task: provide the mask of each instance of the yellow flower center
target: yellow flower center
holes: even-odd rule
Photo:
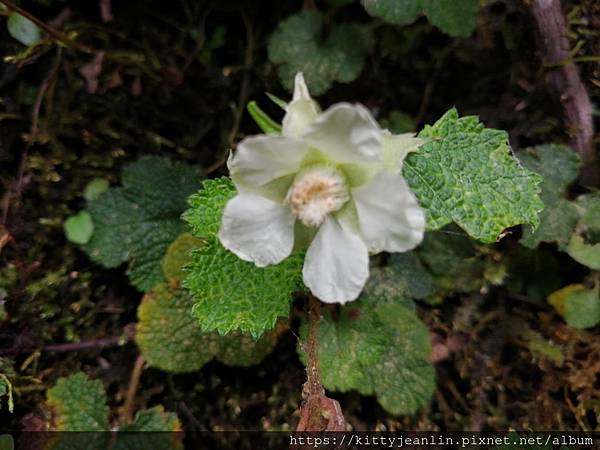
[[[304,170],[297,175],[287,194],[286,201],[290,206],[294,215],[305,225],[311,227],[318,227],[323,223],[327,215],[342,208],[350,198],[345,178],[336,168],[328,166],[318,166]]]

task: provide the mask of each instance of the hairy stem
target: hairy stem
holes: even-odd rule
[[[303,394],[305,397],[311,395],[324,395],[324,389],[321,383],[318,362],[318,352],[317,331],[321,313],[321,308],[320,301],[310,294],[308,304],[308,335],[306,344],[307,362],[307,381],[304,387]]]

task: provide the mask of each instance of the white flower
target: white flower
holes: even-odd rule
[[[219,235],[221,243],[243,260],[250,261],[261,267],[279,263],[290,255],[295,248],[308,248],[303,269],[303,281],[316,297],[327,303],[343,303],[357,299],[369,275],[369,253],[387,252],[404,252],[414,248],[422,241],[425,227],[425,216],[401,174],[402,162],[407,153],[416,149],[423,142],[411,135],[394,136],[380,128],[367,109],[360,105],[340,103],[321,113],[309,94],[302,75],[297,74],[293,99],[287,106],[281,135],[260,135],[244,139],[229,159],[228,167],[239,194],[226,204]]]

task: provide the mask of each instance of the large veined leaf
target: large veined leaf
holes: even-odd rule
[[[53,411],[53,418],[52,429],[59,431],[104,431],[109,430],[107,399],[101,380],[90,380],[84,373],[80,372],[66,378],[62,378],[58,380],[55,386],[47,391],[47,404]]]
[[[161,284],[146,293],[138,309],[138,323],[135,339],[144,357],[151,366],[175,373],[183,373],[197,370],[212,359],[217,349],[217,343],[214,336],[202,332],[197,321],[191,314],[192,303],[189,294],[185,291],[170,287],[165,284]]]
[[[317,11],[303,11],[289,17],[281,22],[269,39],[268,54],[271,61],[278,66],[278,74],[282,83],[288,90],[292,90],[294,77],[297,72],[303,72],[305,79],[310,90],[313,95],[319,95],[329,89],[334,81],[348,83],[357,78],[364,66],[365,55],[370,45],[370,37],[366,29],[354,24],[342,24],[334,27],[325,41],[322,37],[323,16]]]
[[[109,189],[88,203],[87,210],[91,216],[94,226],[94,231],[89,241],[83,248],[93,260],[107,267],[115,267],[128,260],[130,261],[128,274],[132,284],[144,292],[165,279],[162,270],[162,259],[168,246],[185,230],[185,224],[180,218],[181,213],[185,210],[187,197],[198,189],[200,184],[198,172],[193,167],[181,162],[173,163],[166,159],[152,156],[143,158],[125,167],[122,178],[122,187]]]
[[[132,423],[121,424],[117,429],[124,432],[111,437],[109,432],[112,428],[108,420],[108,411],[106,395],[102,382],[98,380],[90,380],[82,371],[65,378],[59,379],[54,387],[47,391],[47,403],[52,413],[50,430],[67,432],[52,435],[47,447],[56,450],[103,450],[107,448],[118,450],[144,450],[151,448],[158,450],[178,450],[182,448],[180,436],[172,433],[150,434],[139,432],[172,432],[181,430],[181,425],[176,414],[164,411],[163,407],[159,405],[149,409],[138,411]],[[110,442],[115,436],[117,442]]]
[[[576,153],[568,147],[554,144],[548,144],[525,150],[518,155],[521,162],[529,169],[543,176],[540,196],[545,206],[540,215],[540,224],[535,230],[530,227],[525,227],[524,236],[521,240],[522,244],[530,248],[535,248],[541,242],[557,242],[563,249],[567,244],[576,227],[579,217],[577,209],[574,203],[567,200],[565,196],[568,186],[576,180],[580,169],[580,161]]]
[[[548,301],[565,320],[569,325],[580,329],[584,329],[593,327],[600,323],[600,297],[597,288],[589,289],[581,284],[573,284],[564,287],[554,292],[548,296]]]
[[[374,16],[379,17],[388,22],[400,25],[406,25],[415,21],[422,13],[426,15],[431,23],[451,36],[469,37],[475,30],[479,8],[479,0],[362,0],[364,6],[368,13]]]
[[[147,293],[138,309],[139,321],[136,332],[136,341],[149,365],[173,373],[184,373],[196,371],[215,357],[226,365],[237,366],[249,366],[259,363],[271,352],[277,341],[277,333],[267,333],[257,340],[247,334],[233,333],[227,336],[221,336],[215,333],[206,333],[202,331],[199,321],[192,314],[193,302],[188,291],[164,284],[160,284]]]
[[[191,291],[194,302],[193,313],[200,323],[204,332],[217,331],[222,335],[237,330],[250,333],[255,337],[274,327],[278,317],[288,316],[292,292],[301,288],[303,258],[298,255],[292,255],[280,264],[263,268],[256,267],[253,263],[245,262],[221,246],[216,236],[225,204],[236,192],[232,182],[226,178],[204,181],[202,190],[190,197],[190,209],[182,216],[189,223],[194,237],[208,241],[207,245],[192,252],[191,261],[186,269],[188,273],[183,282],[183,286]]]
[[[396,283],[392,277],[380,277],[376,273],[358,300],[342,307],[335,316],[326,311],[318,326],[318,360],[323,384],[328,389],[343,391],[355,390],[365,395],[375,395],[383,407],[393,414],[412,414],[427,403],[435,390],[434,369],[427,359],[431,350],[429,333],[416,314],[412,302],[403,297],[404,287],[402,283]],[[305,355],[300,345],[298,348],[301,358],[305,359]],[[306,326],[302,327],[302,334],[306,336]]]
[[[259,269],[252,263],[243,261],[216,242],[192,253],[192,259],[187,269],[188,273],[183,283],[184,287],[190,290],[194,299],[193,314],[199,321],[204,331],[216,331],[223,335],[235,330],[247,332],[257,337],[274,327],[278,317],[288,317],[293,292],[301,289],[303,257],[297,255],[289,257],[280,264]]]
[[[544,207],[538,195],[541,177],[522,166],[512,153],[507,140],[507,133],[499,130],[487,129],[473,116],[459,118],[457,110],[452,109],[433,125],[425,127],[418,136],[428,140],[417,152],[408,155],[403,166],[403,173],[427,215],[427,226],[429,230],[438,229],[454,221],[473,238],[486,242],[494,242],[506,228],[520,224],[539,224],[538,214]]]

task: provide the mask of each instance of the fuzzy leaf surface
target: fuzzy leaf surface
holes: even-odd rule
[[[217,241],[193,252],[191,263],[187,266],[188,274],[184,280],[184,286],[190,290],[194,299],[193,314],[199,321],[204,331],[216,331],[221,334],[226,334],[234,330],[248,332],[257,338],[266,331],[273,328],[278,317],[288,317],[292,292],[302,288],[302,270],[303,258],[297,255],[293,255],[277,265],[259,269],[252,263],[244,261],[222,247]]]
[[[294,254],[279,264],[260,269],[252,263],[243,261],[223,247],[218,240],[217,235],[223,210],[227,201],[235,195],[236,191],[230,179],[222,178],[215,180],[208,180],[203,183],[203,189],[189,198],[190,207],[182,217],[189,223],[194,237],[208,241],[207,245],[192,252],[191,261],[186,268],[187,274],[182,285],[191,291],[194,301],[193,312],[205,332],[216,331],[221,335],[236,330],[249,333],[256,338],[274,327],[278,317],[288,316],[292,292],[302,288],[302,271],[303,257]]]
[[[108,410],[105,391],[102,382],[98,380],[90,380],[84,373],[80,372],[65,378],[60,378],[54,387],[47,391],[47,403],[52,409],[54,414],[53,431],[106,431],[110,429],[108,421]]]
[[[93,218],[94,232],[90,240],[83,248],[93,260],[108,268],[115,267],[130,259],[128,274],[133,285],[140,290],[146,291],[165,279],[162,270],[162,259],[169,244],[186,229],[180,218],[181,213],[185,210],[187,197],[199,188],[199,177],[195,169],[187,164],[179,162],[173,163],[163,158],[151,156],[141,159],[125,167],[122,178],[122,187],[109,189],[88,203],[87,210]]]
[[[430,140],[420,147],[418,152],[411,154],[405,159],[403,173],[420,204],[426,210],[428,230],[436,230],[454,221],[473,238],[489,243],[496,241],[504,229],[515,225],[527,223],[538,226],[538,214],[544,207],[538,195],[541,177],[522,166],[512,154],[504,131],[485,128],[474,116],[459,118],[457,110],[452,109],[433,125],[426,127],[418,136]]]
[[[402,296],[402,289],[389,278],[384,282],[392,285],[381,287],[383,277],[376,277],[377,281],[369,283],[359,300],[341,308],[337,316],[326,313],[319,324],[318,333],[318,355],[323,385],[329,389],[343,391],[355,390],[366,395],[375,395],[382,406],[392,414],[412,414],[427,403],[435,390],[434,369],[427,359],[431,350],[428,330],[415,313],[413,303]],[[306,357],[299,346],[300,358]],[[301,332],[306,336],[306,325]]]
[[[176,414],[170,412],[166,412],[160,404],[151,408],[143,410],[137,412],[133,421],[130,425],[121,427],[121,431],[150,432],[175,432],[181,430],[181,424]]]
[[[373,16],[381,18],[387,22],[399,25],[407,25],[415,21],[422,13],[426,14],[431,24],[436,26],[449,35],[460,37],[469,37],[475,29],[479,7],[479,0],[361,0],[367,12]]]
[[[335,26],[326,40],[322,39],[323,16],[318,11],[303,11],[289,17],[281,22],[269,39],[268,51],[269,59],[278,66],[278,75],[285,88],[292,91],[294,77],[297,72],[303,72],[307,84],[313,95],[320,95],[330,88],[334,81],[346,83],[350,82],[357,78],[364,66],[365,55],[370,45],[370,36],[364,28],[354,24],[343,24]]]
[[[146,293],[138,309],[138,323],[135,339],[144,357],[151,366],[175,373],[185,373],[197,370],[212,359],[217,348],[217,344],[214,336],[202,332],[197,321],[192,315],[192,300],[188,292],[161,284]]]
[[[564,315],[566,323],[576,328],[583,329],[594,327],[600,322],[600,298],[597,290],[579,289],[569,293],[564,304]]]
[[[575,181],[578,175],[581,163],[575,152],[563,145],[549,144],[525,150],[518,155],[520,160],[525,167],[543,176],[540,196],[545,206],[540,215],[540,225],[534,230],[531,226],[525,227],[523,239],[519,242],[530,248],[535,248],[542,242],[557,242],[562,249],[567,245],[579,219],[579,215],[574,203],[567,200],[565,196],[568,186]]]
[[[205,243],[205,241],[194,237],[191,233],[182,233],[174,242],[170,244],[163,260],[163,271],[168,281],[174,283],[178,283],[182,280],[184,275],[183,268],[189,261],[191,257],[191,252],[195,249],[202,247]]]

